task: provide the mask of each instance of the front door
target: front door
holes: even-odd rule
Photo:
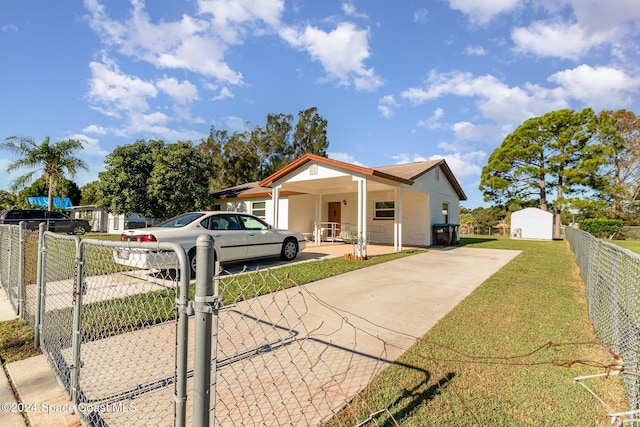
[[[328,238],[334,239],[340,236],[341,210],[341,202],[328,202],[328,217],[329,227]]]

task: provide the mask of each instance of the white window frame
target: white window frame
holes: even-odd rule
[[[263,219],[266,218],[266,201],[253,201],[255,202],[251,202],[251,211],[252,215],[256,216]],[[255,205],[260,205],[261,203],[262,207],[257,206]]]
[[[381,220],[395,220],[395,201],[391,200],[392,201],[386,200],[379,201],[374,201],[374,219]],[[380,216],[379,212],[390,212],[393,214],[390,216]],[[382,207],[378,207],[379,203],[384,205]]]

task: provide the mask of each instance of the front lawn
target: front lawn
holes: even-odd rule
[[[640,254],[640,240],[611,240],[610,242],[617,245],[630,250],[631,251]]]
[[[439,322],[397,362],[379,375],[359,398],[355,400],[329,425],[354,425],[368,419],[367,425],[386,426],[593,426],[609,424],[604,406],[573,380],[575,376],[605,372],[604,366],[611,361],[611,355],[598,342],[588,317],[584,286],[566,241],[547,242],[465,237],[460,243],[470,247],[523,250],[521,254],[486,281]],[[627,410],[626,401],[619,377],[595,379],[589,383],[616,410]]]

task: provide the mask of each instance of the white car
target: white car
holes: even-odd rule
[[[183,247],[188,255],[192,278],[195,274],[196,262],[196,242],[198,237],[204,234],[213,235],[215,259],[222,262],[264,257],[279,256],[284,260],[293,260],[301,249],[305,249],[305,241],[301,233],[293,231],[274,229],[267,223],[252,215],[238,212],[202,211],[185,213],[166,221],[155,227],[126,230],[121,235],[120,240],[124,242],[173,242]],[[115,260],[119,264],[144,268],[165,269],[176,268],[177,258],[161,251],[153,251],[131,247],[117,249],[114,254]]]

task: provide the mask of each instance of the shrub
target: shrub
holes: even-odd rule
[[[579,222],[579,227],[580,229],[589,233],[596,237],[603,239],[611,239],[615,238],[619,235],[623,225],[623,220],[597,219],[586,219]]]

